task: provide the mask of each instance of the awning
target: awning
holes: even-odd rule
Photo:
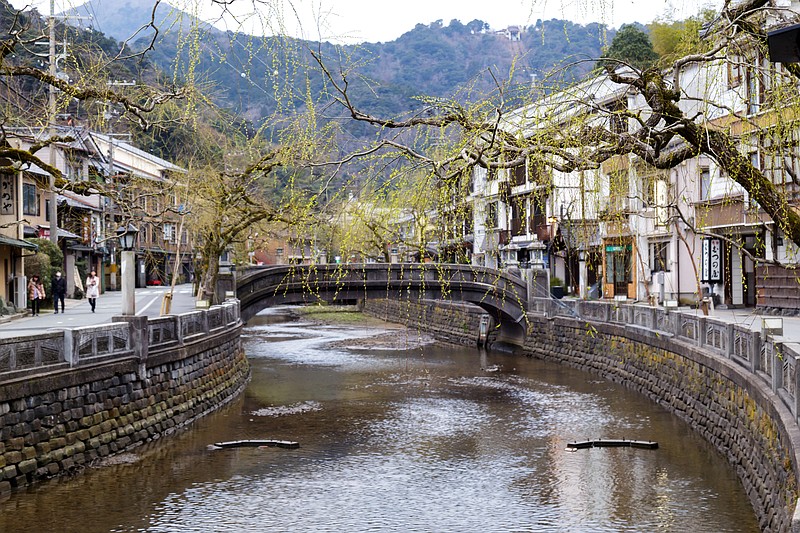
[[[57,228],[57,232],[58,238],[73,239],[80,239],[82,238],[78,235],[68,231],[62,228]],[[50,227],[48,226],[39,225],[38,227],[40,231],[40,236],[44,238],[49,238],[50,234]]]
[[[38,245],[22,240],[6,236],[0,234],[0,245],[4,245],[14,247],[38,251]]]
[[[60,194],[58,196],[58,200],[59,204],[65,204],[70,207],[95,211],[99,211],[101,210],[98,206],[94,205],[87,199],[82,199]]]

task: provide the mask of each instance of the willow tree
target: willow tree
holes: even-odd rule
[[[748,0],[736,3],[726,3],[726,7],[704,30],[700,40],[695,37],[692,51],[655,67],[641,69],[620,61],[605,60],[605,71],[597,74],[618,87],[621,95],[639,96],[641,107],[599,107],[589,92],[563,87],[552,90],[551,104],[533,101],[526,106],[507,98],[509,85],[498,82],[496,93],[471,106],[454,99],[426,99],[426,109],[404,118],[382,117],[362,108],[352,97],[351,86],[358,72],[344,68],[333,71],[325,57],[315,56],[329,81],[332,94],[352,119],[372,124],[381,135],[378,145],[412,154],[417,160],[426,161],[441,179],[453,179],[478,166],[493,169],[508,169],[527,164],[548,167],[564,173],[595,169],[616,156],[633,155],[654,168],[667,169],[702,155],[714,161],[730,179],[741,186],[789,239],[800,247],[800,214],[791,206],[781,185],[751,158],[752,143],[744,138],[797,129],[796,115],[800,100],[796,87],[799,69],[796,65],[775,66],[766,61],[766,23],[789,22],[798,17],[794,12],[773,7],[769,0]],[[765,91],[771,96],[762,100],[759,118],[754,118],[751,111],[735,111],[716,89],[725,81],[701,79],[713,69],[723,73],[729,63],[740,69],[748,79],[764,80]],[[435,154],[421,144],[397,143],[395,131],[409,129],[428,132],[428,148],[435,148]],[[791,136],[783,143],[773,143],[773,148],[783,146],[783,152],[773,154],[773,158],[794,157]],[[441,138],[447,137],[450,150],[443,155]],[[622,122],[630,126],[626,128],[614,127]]]
[[[130,53],[124,44],[106,38],[100,33],[70,27],[54,19],[45,20],[36,11],[23,12],[2,1],[0,5],[0,74],[3,80],[0,90],[0,157],[4,169],[14,171],[24,164],[35,165],[52,175],[56,186],[70,188],[84,192],[87,185],[68,181],[50,160],[41,156],[42,150],[52,144],[72,140],[51,128],[59,118],[69,116],[102,128],[109,106],[117,107],[120,121],[138,128],[150,127],[152,114],[163,102],[183,98],[188,94],[185,88],[162,83],[155,72],[149,68],[143,53]],[[17,140],[21,128],[36,135],[37,141],[23,148]],[[59,47],[50,59],[55,58],[55,62],[47,60],[48,49],[37,45],[55,39],[59,40]],[[122,76],[136,82],[121,84],[110,83]],[[69,50],[61,49],[62,40],[65,45],[69,40]]]

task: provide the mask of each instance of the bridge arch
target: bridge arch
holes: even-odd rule
[[[527,286],[524,280],[496,270],[468,265],[435,263],[419,264],[400,263],[396,264],[354,264],[290,265],[251,267],[237,273],[236,292],[241,304],[241,316],[245,321],[267,307],[286,304],[349,303],[364,299],[382,298],[419,300],[434,299],[469,302],[480,307],[493,317],[500,329],[499,340],[519,344],[523,343],[526,332]]]

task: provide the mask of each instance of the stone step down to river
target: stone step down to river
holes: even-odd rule
[[[596,447],[628,447],[648,449],[658,449],[658,443],[653,441],[625,440],[626,439],[599,439],[595,440],[576,441],[567,443],[567,449],[574,452],[575,450]]]
[[[294,449],[300,447],[298,442],[282,440],[239,440],[237,441],[222,442],[214,443],[213,447],[219,448],[252,447],[274,447]]]

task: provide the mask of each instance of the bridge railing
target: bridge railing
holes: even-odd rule
[[[125,321],[93,326],[79,327],[57,332],[47,332],[4,339],[0,345],[0,380],[9,380],[37,374],[134,357],[139,353],[134,345],[132,326]],[[229,300],[220,305],[204,310],[146,320],[146,332],[149,352],[177,347],[241,324],[238,300]]]
[[[327,301],[358,300],[369,294],[413,295],[422,298],[437,298],[468,299],[480,305],[497,309],[517,320],[524,315],[528,297],[527,281],[496,270],[460,264],[421,263],[400,263],[392,264],[361,264],[287,265],[251,267],[242,272],[237,271],[236,289],[246,317],[254,315],[261,306],[283,302],[294,303],[310,303],[316,298]]]
[[[800,356],[800,343],[788,342],[784,337],[762,336],[761,332],[739,324],[727,322],[718,318],[694,315],[694,310],[672,310],[642,305],[605,301],[566,300],[561,302],[578,313],[579,320],[590,322],[601,322],[624,326],[635,331],[651,332],[661,338],[688,344],[699,347],[712,356],[724,358],[731,361],[770,387],[797,419],[800,414],[800,397],[797,392],[800,387],[800,375],[798,371]],[[552,317],[570,315],[548,298],[533,298],[529,303],[529,313],[537,313]]]

